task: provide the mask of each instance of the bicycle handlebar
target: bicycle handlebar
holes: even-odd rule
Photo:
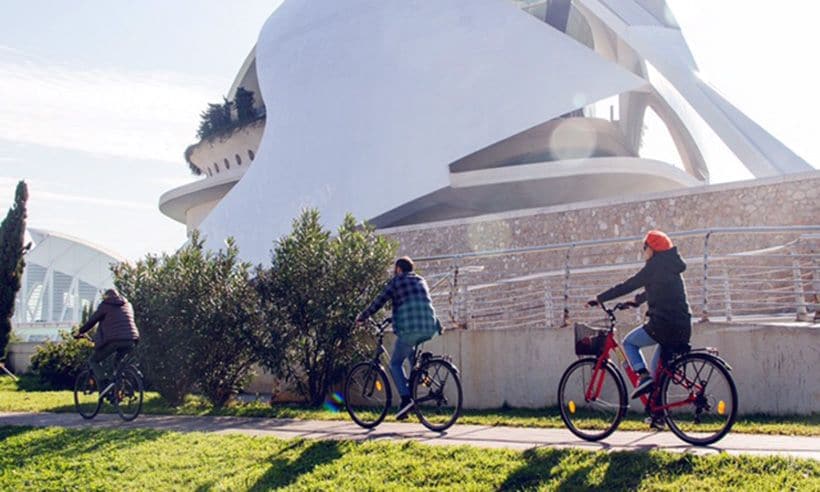
[[[614,305],[611,309],[606,307],[603,302],[597,302],[597,305],[601,307],[603,311],[611,317],[614,317],[614,313],[617,311],[626,310],[638,307],[637,303],[630,301],[619,303]]]

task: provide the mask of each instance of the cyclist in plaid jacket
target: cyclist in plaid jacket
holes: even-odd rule
[[[403,366],[404,361],[412,358],[415,346],[441,333],[441,326],[436,316],[426,281],[414,272],[414,264],[408,256],[396,260],[394,276],[387,284],[381,294],[357,318],[357,323],[361,323],[381,309],[390,300],[392,304],[393,322],[394,331],[397,337],[390,361],[390,369],[401,399],[399,410],[396,416],[399,420],[405,419],[413,406],[407,375]]]

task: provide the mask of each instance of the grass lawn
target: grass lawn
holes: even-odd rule
[[[552,490],[820,490],[820,462],[773,457],[700,456],[659,452],[594,452],[575,450],[541,449],[525,452],[457,447],[426,446],[418,443],[305,441],[192,433],[184,434],[145,430],[85,430],[50,428],[0,427],[0,490],[266,490],[276,488],[299,490],[405,490],[409,489],[504,490],[533,489]]]
[[[346,411],[331,404],[319,409],[285,405],[271,406],[263,402],[239,403],[217,410],[200,397],[189,396],[183,406],[171,407],[156,393],[148,392],[146,396],[143,412],[149,414],[212,415],[224,415],[325,420],[350,420]],[[73,397],[71,391],[37,391],[37,381],[25,376],[19,384],[6,377],[0,377],[0,411],[74,412]],[[541,409],[519,409],[465,410],[459,420],[460,424],[471,424],[501,426],[564,428],[557,408]],[[760,416],[743,416],[735,424],[731,432],[811,436],[820,436],[820,413],[809,416],[790,416],[782,417]],[[620,426],[619,430],[645,430],[649,427],[643,423],[643,415],[629,414]],[[102,412],[114,412],[113,408],[105,404]]]

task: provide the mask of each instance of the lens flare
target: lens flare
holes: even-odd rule
[[[323,407],[325,410],[334,413],[339,413],[343,407],[344,409],[344,400],[342,396],[337,392],[335,392],[330,395],[329,399],[324,402]]]

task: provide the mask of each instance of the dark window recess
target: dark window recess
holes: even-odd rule
[[[255,155],[253,151],[252,150],[248,150],[248,156],[251,162],[252,161],[253,161],[255,157]]]
[[[235,158],[237,165],[241,165],[242,163],[242,161],[239,155],[237,154],[235,154]]]
[[[223,160],[226,170],[228,170],[230,169],[230,165],[228,160],[227,158],[223,159]]]
[[[214,162],[214,166],[215,172],[219,173],[219,168],[218,164]]]

